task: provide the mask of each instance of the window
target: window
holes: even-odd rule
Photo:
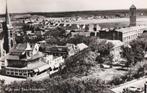
[[[10,33],[10,37],[14,36],[13,35],[11,31]]]
[[[13,41],[11,39],[11,47],[13,47]]]
[[[14,72],[11,72],[11,75],[14,75]]]
[[[95,31],[97,31],[97,28],[95,27],[92,29]]]
[[[18,75],[18,73],[15,73],[15,75]]]
[[[27,74],[25,73],[22,75],[27,76]]]
[[[8,71],[6,74],[10,74]]]

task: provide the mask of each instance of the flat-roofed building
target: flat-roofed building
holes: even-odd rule
[[[119,40],[125,43],[129,43],[129,42],[138,38],[138,36],[140,36],[147,28],[146,26],[130,26],[132,27],[127,27],[118,29],[108,30],[110,29],[106,30],[105,29],[103,30],[99,30],[101,31],[97,32],[97,36],[102,39],[115,40]]]
[[[146,26],[133,26],[124,28],[118,29],[116,29],[116,31],[121,33],[121,41],[125,43],[127,43],[131,41],[136,39],[137,37],[138,39],[138,36],[142,35],[142,34],[147,28]]]

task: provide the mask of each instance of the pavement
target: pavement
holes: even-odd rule
[[[131,86],[139,88],[143,88],[146,81],[147,81],[147,77],[143,77],[138,79],[137,79],[127,82],[116,87],[111,89],[113,91],[116,93],[122,93],[123,89],[126,88],[131,87]]]

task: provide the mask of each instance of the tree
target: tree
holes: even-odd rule
[[[112,49],[114,45],[113,44],[108,42],[108,44],[104,39],[103,41],[95,43],[91,46],[92,50],[96,51],[98,54],[99,52],[99,54],[96,59],[96,60],[100,65],[102,68],[102,65],[104,62],[110,65],[110,67],[112,67],[113,57],[113,56],[110,52]]]
[[[128,67],[132,65],[133,63],[134,65],[134,52],[133,52],[131,47],[127,46],[122,46],[121,49],[122,49],[121,56],[126,59],[125,64],[126,67]]]
[[[130,44],[131,47],[135,55],[134,56],[134,60],[136,64],[139,60],[139,62],[143,60],[144,58],[144,51],[146,51],[146,45],[147,43],[145,39],[139,39],[132,41]]]
[[[68,39],[67,42],[67,43],[71,43],[76,45],[80,43],[86,43],[84,44],[89,45],[90,41],[91,43],[90,37],[88,37],[80,35],[76,35],[73,37]]]
[[[65,68],[60,72],[61,74],[62,75],[66,78],[71,76],[75,76],[76,74],[76,76],[81,75],[79,76],[83,75],[87,75],[89,69],[96,64],[95,60],[96,58],[96,54],[93,52],[88,48],[86,49],[85,49],[70,57],[65,60]]]
[[[96,61],[99,63],[101,68],[104,66],[102,65],[104,62],[104,58],[99,55],[96,57]]]
[[[51,29],[45,33],[45,36],[50,36],[64,38],[62,37],[66,37],[66,32],[63,28],[59,27],[58,27],[54,29]]]
[[[113,65],[113,55],[110,53],[108,56],[108,63],[110,66],[111,69]]]

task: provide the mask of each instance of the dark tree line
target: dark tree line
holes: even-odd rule
[[[14,82],[9,85],[5,85],[4,91],[6,92],[4,93],[115,93],[111,91],[112,90],[107,89],[105,83],[100,81],[101,80],[91,79],[80,80],[70,79],[72,78],[64,80],[59,76],[56,76],[56,77],[48,79],[46,79],[42,81],[34,81],[30,80],[21,82]]]
[[[137,62],[140,62],[144,59],[145,53],[147,49],[147,39],[145,38],[139,38],[135,40],[134,39],[131,43],[130,41],[130,44],[126,46],[122,46],[121,49],[122,47],[122,53],[121,53],[123,58],[125,58],[126,59],[125,66],[127,66],[127,67],[135,65]]]

